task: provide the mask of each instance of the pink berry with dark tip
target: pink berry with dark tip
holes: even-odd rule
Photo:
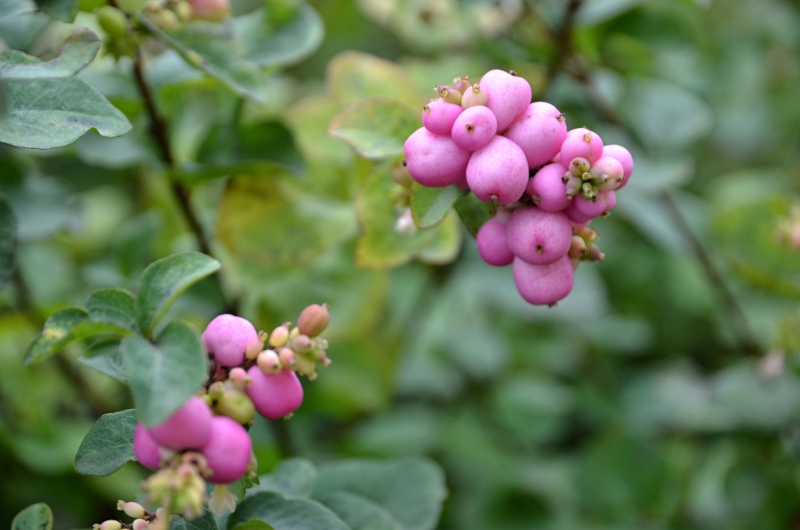
[[[154,441],[163,447],[175,450],[197,449],[205,444],[210,434],[212,413],[205,401],[197,396],[191,396],[175,413],[159,426],[149,429],[150,434]]]
[[[442,187],[457,183],[464,178],[471,153],[458,147],[449,136],[441,136],[433,134],[424,127],[422,127],[410,135],[406,141],[404,147],[407,168],[412,178],[422,185],[430,187]]]
[[[252,441],[246,430],[236,421],[226,416],[215,416],[212,420],[210,435],[206,443],[199,449],[205,458],[211,474],[205,478],[207,482],[218,484],[226,484],[236,481],[246,473],[250,463],[252,448]]]
[[[620,189],[626,185],[634,169],[634,162],[631,153],[624,147],[614,144],[604,146],[603,156],[609,156],[615,158],[621,163],[623,170],[623,179],[621,183],[616,189]]]
[[[136,460],[145,467],[152,470],[157,470],[160,466],[161,457],[158,443],[152,437],[144,425],[140,421],[135,428],[133,439],[133,450]]]
[[[578,157],[588,160],[590,165],[594,163],[602,157],[604,148],[602,140],[598,134],[586,128],[578,128],[569,130],[561,146],[561,163],[569,168],[572,160]]]
[[[423,125],[427,130],[436,135],[445,136],[449,135],[455,121],[463,110],[461,106],[439,99],[429,102],[424,108],[421,115]]]
[[[521,147],[527,158],[528,164],[532,168],[548,163],[558,154],[567,135],[567,125],[563,114],[555,107],[548,102],[532,102],[526,107],[522,114],[517,117],[503,134]]]
[[[624,171],[620,162],[616,158],[605,155],[591,166],[590,173],[592,177],[598,184],[599,191],[612,191],[618,188],[622,182]]]
[[[509,265],[514,260],[514,255],[509,247],[506,236],[506,225],[495,217],[489,220],[481,226],[476,236],[477,247],[481,256],[486,263],[495,266],[502,266]]]
[[[567,172],[567,168],[559,163],[552,163],[541,168],[529,181],[527,188],[527,193],[541,210],[552,212],[560,211],[570,205],[570,199],[567,195],[567,186],[564,180],[564,176]]]
[[[487,98],[486,106],[496,115],[498,132],[503,133],[516,117],[521,114],[530,103],[532,95],[531,87],[525,79],[501,70],[492,70],[483,75],[479,83],[480,90],[486,94]]]
[[[276,373],[264,373],[257,365],[247,371],[252,380],[251,385],[244,390],[253,402],[258,412],[263,416],[270,419],[277,419],[285,416],[293,412],[303,403],[303,389],[295,371],[283,370]]]
[[[501,205],[510,204],[519,200],[524,193],[528,182],[529,172],[525,156],[521,149],[512,141],[502,136],[495,136],[486,146],[473,152],[469,160],[466,170],[467,181],[471,190],[480,200]]]
[[[451,136],[456,145],[462,149],[469,151],[474,151],[487,145],[495,136],[497,129],[497,121],[494,114],[488,107],[479,105],[470,107],[464,110],[455,121],[451,130]]]
[[[602,192],[598,192],[597,201],[588,200],[579,195],[573,197],[574,208],[584,216],[590,218],[596,218],[603,214],[612,210],[616,204],[616,196],[614,191]]]
[[[548,212],[536,207],[521,207],[514,210],[508,222],[506,234],[509,247],[516,256],[530,263],[541,264],[551,263],[559,259],[568,252],[572,236],[572,226],[566,215],[561,212]]]
[[[212,353],[219,366],[231,367],[240,365],[245,360],[245,352],[249,343],[258,339],[258,333],[252,324],[246,319],[231,314],[224,314],[216,317],[209,323],[202,335],[202,340],[208,352]]]

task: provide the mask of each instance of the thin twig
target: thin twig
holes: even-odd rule
[[[573,54],[572,40],[572,36],[576,15],[582,4],[582,0],[570,0],[561,23],[557,28],[551,28],[550,34],[555,43],[556,48],[555,54],[549,62],[544,82],[542,86],[542,92],[545,92],[562,67],[562,63]],[[536,98],[540,99],[541,93]]]

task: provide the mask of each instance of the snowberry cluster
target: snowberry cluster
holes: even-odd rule
[[[220,315],[211,321],[201,336],[209,357],[209,376],[205,386],[198,394],[191,397],[161,425],[148,428],[142,422],[136,425],[133,440],[134,456],[144,467],[159,471],[147,480],[145,486],[150,502],[174,513],[190,518],[201,514],[206,500],[206,482],[221,485],[229,484],[256,470],[256,463],[252,453],[252,442],[245,427],[251,424],[256,412],[269,419],[288,417],[302,404],[303,392],[297,373],[305,375],[311,380],[316,378],[316,363],[331,364],[326,354],[327,341],[318,335],[329,325],[328,306],[314,304],[303,310],[295,327],[288,323],[280,325],[269,334],[259,331],[246,319],[228,314]],[[236,504],[225,487],[216,488],[210,505],[218,511],[230,511]]]
[[[494,217],[483,225],[477,235],[478,249],[484,260],[491,265],[504,266],[512,263],[515,283],[522,297],[531,304],[552,305],[569,294],[574,284],[574,271],[580,260],[603,260],[603,255],[596,246],[597,232],[587,227],[593,218],[610,213],[616,203],[615,192],[625,185],[633,170],[633,160],[627,149],[618,145],[604,145],[599,135],[585,128],[567,129],[565,116],[548,102],[531,102],[532,90],[527,81],[511,72],[491,69],[475,84],[470,85],[468,76],[454,79],[453,86],[436,86],[439,98],[426,105],[422,112],[422,127],[410,135],[404,145],[405,165],[412,178],[424,186],[435,187],[454,185],[472,192],[479,199],[497,206]]]

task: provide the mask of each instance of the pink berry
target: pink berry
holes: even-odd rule
[[[209,324],[201,336],[207,350],[213,354],[219,366],[231,367],[240,365],[244,361],[246,348],[250,342],[258,339],[258,333],[252,324],[244,318],[228,314],[216,316]]]
[[[301,405],[303,398],[303,389],[295,372],[286,370],[268,374],[263,372],[257,365],[247,371],[252,380],[251,385],[244,390],[252,400],[258,412],[263,416],[270,419],[277,419],[291,413]]]
[[[407,168],[412,178],[422,185],[430,187],[442,187],[454,184],[464,178],[466,169],[470,158],[470,152],[461,149],[454,143],[450,137],[435,135],[423,127],[410,135],[404,146]]]
[[[518,201],[525,191],[528,182],[529,170],[525,156],[521,149],[512,141],[502,136],[495,136],[486,146],[473,152],[466,169],[467,181],[471,190],[480,200],[501,205],[509,204]]]
[[[301,313],[298,319],[297,326],[300,333],[311,337],[315,337],[325,330],[330,321],[330,317],[327,304],[320,305],[318,304],[313,304],[306,307]]]
[[[514,260],[514,255],[510,249],[506,237],[506,225],[495,217],[489,220],[481,226],[476,236],[477,247],[481,256],[486,263],[495,266],[504,266],[509,264]]]
[[[604,154],[600,159],[591,166],[590,172],[591,176],[599,182],[598,189],[601,191],[612,191],[618,188],[622,182],[624,170],[621,163],[615,158]]]
[[[437,99],[427,104],[423,109],[421,117],[424,127],[431,133],[441,136],[449,136],[454,123],[463,110],[461,106],[445,101],[441,99]]]
[[[226,484],[236,481],[245,474],[249,465],[252,451],[252,442],[246,430],[234,420],[226,416],[215,416],[212,420],[210,435],[205,445],[199,449],[206,460],[208,466],[213,473],[205,479],[209,482],[217,484]]]
[[[563,114],[554,106],[545,102],[532,102],[511,124],[503,135],[518,144],[526,155],[529,166],[533,168],[547,163],[558,154],[567,135],[567,126]]]
[[[192,396],[179,409],[162,424],[149,430],[150,435],[159,445],[173,450],[196,449],[205,444],[210,434],[212,413],[205,401],[197,396]]]
[[[573,207],[584,216],[590,218],[594,218],[598,217],[604,213],[613,209],[616,203],[615,191],[601,192],[598,193],[597,200],[593,201],[585,199],[581,195],[576,195],[573,199]]]
[[[472,106],[463,111],[459,117],[455,120],[450,134],[456,145],[462,149],[469,151],[473,151],[487,145],[494,137],[497,130],[497,121],[494,114],[485,106],[477,105],[479,106]]]
[[[561,212],[548,212],[535,207],[521,207],[514,210],[508,222],[506,233],[509,247],[516,256],[530,263],[539,264],[546,264],[555,262],[568,252],[572,236],[572,226],[566,215]]]
[[[560,211],[569,206],[570,200],[567,196],[567,188],[566,184],[563,180],[564,176],[567,172],[567,168],[558,162],[544,166],[529,181],[527,188],[527,193],[541,210],[553,212]]]
[[[513,276],[518,291],[524,300],[532,304],[539,305],[551,305],[566,297],[570,292],[574,284],[574,269],[569,256],[565,254],[558,260],[549,264],[530,264],[518,257],[513,261]]]
[[[531,101],[532,91],[528,82],[524,79],[501,70],[492,70],[483,75],[479,83],[480,90],[487,95],[487,105],[497,118],[497,130],[502,133],[511,124],[514,119],[524,111]]]
[[[135,458],[140,464],[149,469],[154,470],[159,469],[159,465],[161,460],[161,456],[159,450],[159,446],[142,423],[140,421],[136,426],[133,438],[133,449]]]
[[[585,200],[580,195],[576,195],[572,200],[570,205],[562,211],[569,219],[574,225],[581,225],[589,222],[597,216],[587,216],[577,209],[576,205],[579,200]]]
[[[604,146],[603,156],[609,156],[615,158],[621,163],[623,170],[623,182],[616,188],[620,189],[626,185],[634,169],[634,162],[631,153],[624,147],[614,144]]]
[[[587,159],[590,165],[597,161],[603,154],[603,146],[602,139],[594,132],[584,128],[577,128],[569,131],[561,146],[561,162],[564,166],[569,167],[571,162],[574,158],[581,157]]]

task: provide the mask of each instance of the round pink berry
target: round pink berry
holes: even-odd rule
[[[480,90],[486,94],[487,98],[486,106],[494,113],[497,119],[497,129],[501,134],[511,124],[514,119],[524,111],[531,101],[532,91],[530,85],[525,79],[501,70],[492,70],[483,75],[479,83]]]
[[[159,469],[159,465],[161,460],[161,456],[159,450],[159,446],[142,423],[140,421],[136,426],[133,438],[133,449],[135,458],[140,464],[149,469],[154,470]]]
[[[445,101],[441,99],[437,99],[427,104],[423,109],[421,116],[423,126],[431,133],[441,136],[449,136],[454,123],[463,110],[461,106]]]
[[[460,149],[449,136],[441,136],[433,134],[424,127],[422,127],[410,135],[404,145],[404,150],[407,168],[412,178],[422,185],[430,187],[442,187],[457,183],[463,179],[470,157],[470,152]]]
[[[624,147],[614,144],[604,146],[603,155],[615,158],[621,163],[623,170],[623,181],[616,188],[620,189],[626,185],[634,169],[634,162],[631,153]]]
[[[551,263],[566,255],[570,247],[572,235],[572,226],[566,215],[561,212],[548,212],[535,207],[521,207],[513,211],[508,222],[506,233],[509,247],[516,256],[530,263],[541,264]]]
[[[561,147],[560,154],[561,162],[564,166],[569,167],[572,160],[578,157],[585,158],[590,164],[594,164],[599,158],[603,156],[603,142],[599,135],[585,128],[577,128],[569,131]]]
[[[473,151],[487,145],[494,137],[497,130],[497,121],[494,114],[485,106],[478,105],[470,107],[463,111],[459,117],[455,120],[451,132],[451,136],[454,142],[462,149],[469,151]]]
[[[563,179],[568,169],[560,163],[553,163],[547,165],[542,168],[529,180],[527,188],[527,194],[533,199],[535,204],[542,210],[553,212],[560,211],[569,206],[570,200],[567,195],[567,186]]]
[[[245,352],[250,342],[258,339],[258,333],[252,324],[246,319],[231,314],[224,314],[216,317],[209,323],[202,335],[202,339],[207,350],[213,353],[218,365],[230,367],[241,365],[245,358]]]
[[[486,146],[473,152],[466,169],[467,181],[471,190],[480,200],[501,205],[510,204],[519,200],[525,192],[529,176],[529,170],[525,156],[521,149],[512,141],[502,136],[495,136]]]
[[[197,449],[205,444],[208,438],[211,427],[212,412],[204,400],[197,396],[192,396],[179,409],[162,424],[148,430],[155,442],[164,447],[175,450]]]
[[[477,247],[481,256],[486,263],[495,266],[504,266],[509,264],[514,260],[514,255],[510,249],[506,237],[506,225],[495,217],[489,220],[481,226],[476,236]]]
[[[570,257],[566,254],[558,260],[549,264],[531,264],[518,257],[513,261],[513,274],[516,287],[523,299],[534,305],[551,305],[566,297],[570,292],[574,284],[574,270]]]
[[[534,168],[547,163],[558,154],[567,135],[567,128],[566,121],[562,113],[554,106],[545,102],[534,102],[529,104],[522,114],[515,119],[503,135],[519,145],[525,154],[530,167]]]
[[[294,371],[284,370],[274,373],[265,373],[258,366],[254,366],[247,372],[252,381],[249,387],[245,388],[245,392],[250,397],[259,413],[263,416],[270,419],[277,419],[293,412],[301,405],[303,398],[303,389],[297,376]]]
[[[234,420],[226,416],[215,416],[212,420],[210,435],[205,445],[199,449],[206,460],[208,466],[213,473],[205,479],[209,482],[217,484],[226,484],[236,481],[244,475],[249,465],[252,451],[252,442],[246,430]]]

